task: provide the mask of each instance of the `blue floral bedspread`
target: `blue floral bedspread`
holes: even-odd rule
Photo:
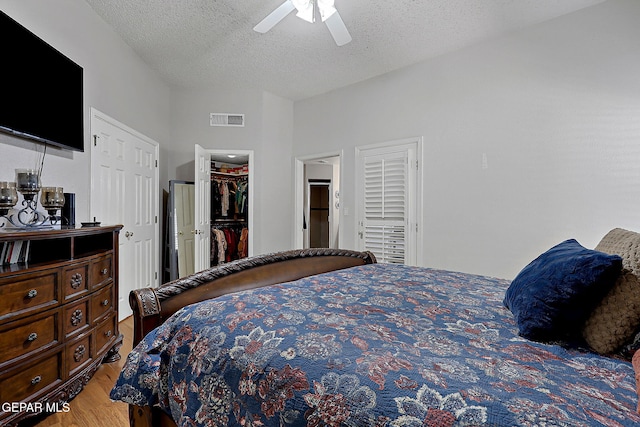
[[[640,417],[635,411],[637,400],[632,363],[587,352],[531,342],[519,337],[511,313],[501,305],[508,281],[465,274],[405,266],[374,264],[314,276],[286,284],[233,294],[185,307],[151,333],[130,353],[110,398],[138,405],[157,404],[171,415],[179,426],[509,426],[640,426]]]

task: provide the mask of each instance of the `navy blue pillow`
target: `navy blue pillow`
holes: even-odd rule
[[[522,337],[537,341],[560,341],[571,342],[579,339],[582,326],[591,312],[612,287],[622,268],[622,259],[618,256],[584,248],[573,238],[555,246],[541,255],[524,268],[511,283],[505,295],[504,304],[514,315]]]

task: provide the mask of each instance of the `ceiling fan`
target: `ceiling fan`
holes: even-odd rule
[[[296,16],[311,23],[315,22],[316,14],[316,7],[320,14],[321,20],[325,23],[337,45],[342,46],[350,42],[352,39],[343,21],[334,5],[334,0],[286,0],[283,3],[253,28],[256,32],[265,33],[271,29],[287,16],[291,11],[297,10]]]

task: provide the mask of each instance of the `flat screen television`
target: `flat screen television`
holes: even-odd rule
[[[76,151],[84,151],[83,98],[83,69],[78,65],[4,13],[0,12],[0,131],[24,138]]]

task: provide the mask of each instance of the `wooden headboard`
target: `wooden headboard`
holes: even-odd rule
[[[320,248],[288,251],[251,257],[214,267],[165,284],[157,288],[147,288],[131,291],[128,302],[133,310],[134,324],[134,332],[133,343],[134,347],[149,332],[158,326],[179,309],[193,303],[231,293],[295,280],[312,275],[355,266],[376,263],[376,258],[371,252]]]

